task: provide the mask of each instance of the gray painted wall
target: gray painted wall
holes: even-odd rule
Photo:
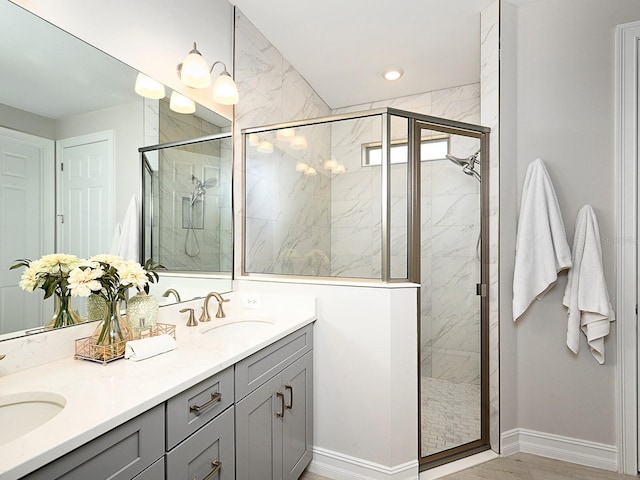
[[[615,445],[616,434],[615,375],[616,353],[615,343],[616,323],[606,341],[606,365],[600,366],[592,357],[583,338],[579,355],[573,355],[566,346],[566,310],[561,304],[567,279],[566,272],[561,274],[556,286],[542,301],[536,302],[516,324],[512,323],[510,306],[515,238],[511,222],[515,220],[507,204],[510,199],[519,202],[527,165],[537,157],[544,160],[555,187],[570,244],[573,240],[575,216],[584,204],[592,204],[598,218],[602,242],[604,268],[611,298],[615,298],[615,234],[614,95],[615,25],[640,19],[640,4],[635,0],[545,0],[521,6],[517,9],[517,31],[510,25],[505,29],[503,43],[507,51],[503,61],[503,127],[517,121],[515,144],[509,129],[502,131],[502,197],[503,307],[502,311],[503,421],[502,431],[517,427]],[[517,110],[504,104],[515,93],[517,100]],[[516,91],[510,72],[516,60]]]

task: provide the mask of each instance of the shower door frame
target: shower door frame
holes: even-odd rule
[[[489,128],[457,122],[442,122],[442,118],[435,122],[430,118],[417,115],[410,119],[410,143],[413,147],[409,153],[411,160],[411,171],[408,176],[409,208],[409,250],[411,261],[409,265],[409,280],[417,284],[421,284],[421,208],[421,169],[420,152],[421,130],[428,130],[480,139],[480,170],[481,174],[480,191],[480,281],[477,285],[477,293],[480,298],[480,379],[481,383],[480,408],[481,416],[480,439],[426,456],[422,456],[422,445],[421,356],[421,297],[418,293],[417,304],[418,392],[418,455],[420,472],[490,449],[489,340],[489,218]]]

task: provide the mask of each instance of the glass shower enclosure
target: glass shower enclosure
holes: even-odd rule
[[[242,273],[247,276],[279,276],[307,278],[346,279],[386,283],[409,282],[420,285],[416,324],[419,342],[419,455],[422,470],[489,448],[488,427],[488,253],[488,176],[489,128],[388,108],[242,130],[244,184],[245,188]]]

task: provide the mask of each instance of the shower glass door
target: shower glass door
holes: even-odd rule
[[[483,150],[479,136],[472,132],[428,124],[418,124],[416,136],[422,146],[446,141],[446,150],[435,156],[427,156],[422,151],[418,169],[420,176],[419,196],[420,208],[420,297],[419,320],[420,348],[420,441],[421,467],[428,468],[488,447],[488,392],[483,327],[482,266],[481,215],[483,200],[482,175]]]

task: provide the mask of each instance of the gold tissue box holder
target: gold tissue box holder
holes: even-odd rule
[[[148,338],[165,334],[171,335],[175,339],[176,326],[172,324],[167,324],[159,323],[147,329],[138,331],[133,333],[132,338],[124,340],[108,345],[98,345],[96,336],[85,337],[75,340],[75,350],[74,359],[81,359],[96,362],[105,365],[113,361],[124,358],[126,343],[127,341]]]

